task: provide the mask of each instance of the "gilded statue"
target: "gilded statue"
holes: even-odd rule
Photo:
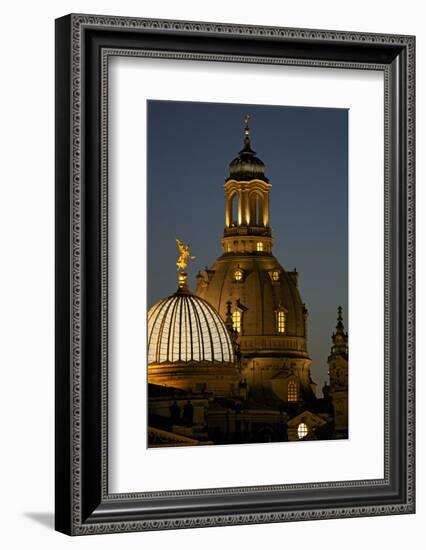
[[[180,255],[176,263],[176,265],[178,269],[178,271],[184,271],[186,268],[188,264],[188,260],[192,260],[197,258],[195,256],[191,256],[190,253],[189,244],[185,244],[181,241],[178,239],[176,239],[177,246],[179,250],[180,254]]]

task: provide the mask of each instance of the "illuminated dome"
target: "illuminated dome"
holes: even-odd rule
[[[212,304],[221,314],[222,318],[226,318],[227,300],[233,301],[234,311],[241,311],[241,330],[239,340],[242,349],[250,346],[254,338],[261,338],[270,357],[288,353],[295,357],[308,358],[306,336],[306,310],[300,294],[297,272],[286,271],[272,254],[259,255],[247,253],[248,254],[224,254],[206,271],[200,272],[198,276],[197,295]],[[278,331],[277,318],[279,310],[284,313],[285,325],[282,330]],[[266,337],[276,338],[277,342],[273,347]],[[240,308],[236,303],[240,298]]]
[[[179,284],[177,292],[153,305],[148,312],[148,382],[155,385],[171,387],[191,393],[205,393],[223,396],[230,396],[236,392],[240,378],[235,361],[233,344],[230,333],[217,311],[205,300],[192,294],[187,287],[187,274],[185,270],[188,259],[192,259],[189,252],[189,246],[177,241],[181,254],[177,263]]]
[[[234,363],[234,355],[230,335],[222,319],[213,307],[203,299],[188,292],[179,291],[171,296],[162,300],[150,308],[148,315],[148,363],[203,362]]]

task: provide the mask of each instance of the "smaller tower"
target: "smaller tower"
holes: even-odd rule
[[[329,376],[330,386],[329,384],[328,394],[333,407],[335,428],[334,429],[336,438],[348,438],[348,334],[344,329],[342,313],[342,307],[339,305],[336,329],[332,336],[332,345],[330,354],[328,358]]]
[[[249,120],[249,115],[245,115],[245,122],[243,147],[236,158],[229,165],[230,172],[224,186],[226,206],[225,213],[225,228],[222,243],[224,253],[240,253],[271,254],[272,248],[272,238],[269,219],[269,194],[272,186],[265,174],[265,166],[262,160],[257,157],[255,152],[251,147]]]

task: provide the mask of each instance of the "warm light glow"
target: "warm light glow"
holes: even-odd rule
[[[278,282],[280,278],[280,275],[279,271],[274,271],[272,274],[272,278],[274,282]]]
[[[286,325],[285,312],[281,310],[277,312],[277,331],[280,333],[285,333],[285,323]]]
[[[227,216],[227,227],[232,227],[236,226],[238,214],[238,198],[236,193],[232,193],[229,197],[228,201]]]
[[[261,242],[257,242],[256,248],[258,252],[262,252],[264,249],[263,243]]]
[[[250,225],[251,218],[250,214],[250,210],[248,202],[245,209],[245,219],[246,217],[245,223],[248,225]]]
[[[233,329],[239,333],[241,332],[241,311],[237,309],[232,313]]]
[[[241,270],[236,270],[234,274],[234,280],[237,281],[242,281],[243,277],[243,274]]]
[[[205,301],[188,294],[170,296],[162,300],[150,308],[148,315],[148,364],[157,363],[183,361],[210,361],[233,362],[233,351],[229,332],[215,310]]]
[[[178,284],[181,289],[185,288],[187,283],[187,273],[183,272],[179,272],[178,275]]]
[[[297,389],[296,384],[292,379],[288,384],[288,391],[287,398],[289,402],[294,402],[298,400]]]
[[[306,437],[308,433],[308,428],[306,424],[302,422],[298,426],[297,432],[299,440],[300,439],[302,439]]]

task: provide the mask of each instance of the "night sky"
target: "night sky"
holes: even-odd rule
[[[228,164],[243,146],[244,114],[250,114],[251,145],[266,165],[265,173],[272,185],[270,200],[270,222],[274,240],[273,253],[286,270],[298,269],[301,295],[309,312],[309,334],[308,347],[312,361],[312,375],[320,390],[327,377],[327,357],[330,351],[331,335],[336,325],[337,305],[344,307],[344,321],[347,328],[348,278],[348,110],[341,109],[157,101],[148,101],[148,307],[177,290],[176,263],[178,254],[175,237],[191,244],[191,253],[197,257],[188,268],[190,287],[195,292],[195,276],[198,271],[212,264],[221,254],[221,239],[224,227],[225,207],[223,185],[228,174]]]

